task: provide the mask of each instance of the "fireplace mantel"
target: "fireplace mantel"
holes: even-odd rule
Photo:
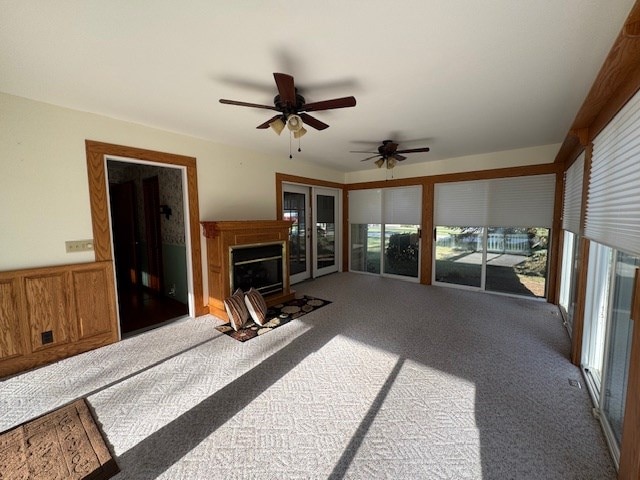
[[[242,246],[251,246],[278,242],[282,242],[283,248],[283,292],[265,296],[268,305],[272,305],[292,299],[296,294],[290,290],[290,283],[288,269],[288,250],[289,230],[294,221],[274,220],[251,220],[247,221],[209,221],[201,222],[206,239],[207,249],[209,308],[211,314],[223,319],[228,319],[224,306],[224,299],[231,295],[232,268],[230,251],[235,247]]]

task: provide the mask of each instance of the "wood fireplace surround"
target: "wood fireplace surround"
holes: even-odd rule
[[[288,252],[289,230],[294,221],[274,220],[252,220],[250,221],[208,221],[202,222],[207,248],[208,298],[208,305],[211,314],[223,319],[228,320],[223,300],[232,294],[233,278],[232,251],[237,248],[246,248],[277,244],[282,244],[282,291],[264,295],[268,306],[284,302],[294,298],[295,294],[290,288],[290,282],[288,270]]]

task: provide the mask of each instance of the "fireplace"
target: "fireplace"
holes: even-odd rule
[[[209,298],[208,303],[210,313],[223,319],[227,319],[224,301],[235,289],[240,288],[245,291],[252,287],[260,291],[269,306],[288,301],[296,295],[290,288],[288,266],[288,245],[289,231],[293,222],[281,220],[257,220],[255,221],[212,221],[202,222],[207,248],[207,274]]]
[[[235,291],[238,287],[244,291],[254,288],[264,296],[276,293],[281,293],[283,289],[284,259],[283,252],[285,247],[282,241],[276,243],[239,246],[231,247],[230,252],[231,291]]]

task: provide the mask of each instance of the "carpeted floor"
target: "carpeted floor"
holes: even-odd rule
[[[247,343],[233,342],[214,328],[222,322],[210,316],[184,320],[0,382],[0,432],[79,397],[86,395],[122,470],[117,479],[191,479],[196,478],[249,479],[373,479],[614,479],[616,474],[586,390],[572,387],[568,380],[582,380],[578,369],[568,361],[569,341],[555,307],[544,302],[421,285],[374,276],[343,273],[296,285],[297,291],[334,302]]]

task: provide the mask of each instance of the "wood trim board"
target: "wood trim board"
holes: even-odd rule
[[[194,291],[195,305],[195,316],[207,314],[208,310],[205,301],[203,284],[201,239],[198,196],[196,159],[192,157],[88,140],[85,141],[89,186],[91,211],[96,261],[113,261],[109,228],[108,207],[108,197],[104,156],[123,157],[151,162],[186,167],[186,175],[188,199],[189,230],[191,245],[192,282]]]

